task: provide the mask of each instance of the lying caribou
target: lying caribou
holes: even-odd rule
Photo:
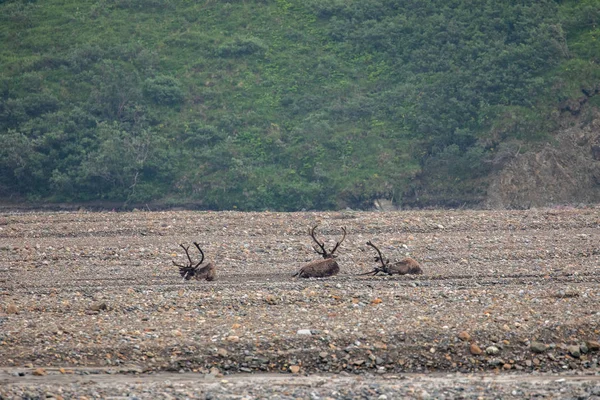
[[[201,257],[200,261],[194,266],[191,258],[188,251],[189,247],[185,247],[183,244],[179,244],[184,250],[188,259],[189,265],[182,265],[178,264],[173,261],[173,264],[179,268],[179,272],[185,281],[191,279],[200,280],[204,279],[208,281],[212,281],[215,279],[216,271],[215,266],[211,263],[209,263],[204,266],[199,268],[204,260],[204,254],[197,242],[193,242],[193,243],[200,253]]]
[[[412,258],[408,257],[391,264],[389,259],[385,259],[379,249],[369,240],[366,244],[374,248],[379,255],[375,257],[375,261],[381,263],[381,267],[375,267],[372,271],[358,275],[376,275],[381,272],[390,275],[399,274],[397,275],[414,274],[422,274],[423,272],[418,262]]]
[[[317,253],[323,257],[323,259],[311,262],[305,265],[297,272],[292,277],[310,278],[327,277],[332,276],[338,273],[340,269],[336,259],[337,255],[334,254],[340,245],[344,240],[346,236],[346,231],[345,227],[342,227],[343,236],[341,240],[334,246],[332,250],[328,252],[325,248],[325,243],[316,239],[315,234],[315,229],[317,228],[318,224],[309,229],[309,233],[312,238],[317,244],[321,250],[313,246],[313,248]]]

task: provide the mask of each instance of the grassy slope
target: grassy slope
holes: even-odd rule
[[[481,191],[481,177],[468,168],[445,171],[446,156],[453,165],[482,162],[463,143],[458,153],[445,149],[456,137],[431,139],[442,130],[464,129],[467,144],[478,138],[494,144],[480,149],[489,153],[506,139],[528,140],[528,127],[537,125],[543,112],[497,99],[489,123],[447,120],[483,117],[481,105],[452,117],[453,107],[429,117],[427,106],[434,112],[456,99],[462,108],[466,100],[433,96],[440,92],[457,90],[472,78],[444,71],[420,73],[421,69],[438,62],[442,56],[452,60],[453,47],[421,47],[442,33],[418,32],[419,20],[435,25],[435,9],[406,23],[415,29],[402,48],[386,39],[387,31],[370,30],[370,17],[360,10],[344,8],[334,1],[322,3],[283,1],[144,1],[138,0],[64,1],[52,0],[41,2],[9,1],[2,3],[0,70],[6,98],[25,98],[38,94],[56,97],[59,110],[69,110],[76,105],[89,111],[99,123],[117,121],[125,132],[143,130],[160,139],[161,155],[153,156],[154,168],[138,168],[147,185],[134,193],[128,191],[136,169],[124,177],[120,193],[79,184],[94,173],[46,161],[49,171],[39,179],[40,184],[51,180],[53,170],[76,188],[62,197],[75,198],[84,190],[90,198],[128,198],[135,200],[172,196],[176,200],[195,197],[211,208],[279,209],[322,208],[366,205],[374,196],[401,197],[409,181],[422,171],[427,186],[440,186],[438,201],[444,196],[460,196],[470,184],[448,189],[449,178],[476,183],[474,200]],[[594,2],[589,1],[588,20],[582,25],[566,24],[572,59],[565,58],[553,69],[538,71],[546,85],[555,80],[564,85],[559,94],[535,93],[529,104],[557,104],[561,97],[577,93],[583,82],[598,82],[598,64],[589,66],[597,48]],[[159,76],[175,77],[184,92],[184,100],[170,105],[153,102],[142,89],[144,83]],[[561,4],[562,19],[579,21],[581,3],[568,2]],[[532,123],[522,128],[498,116],[513,109],[518,119],[530,111]],[[357,32],[374,36],[341,38],[351,17],[356,19]],[[65,185],[48,184],[41,197],[51,197]],[[494,127],[505,134],[495,137],[480,128]],[[81,151],[92,154],[102,146],[95,142]],[[394,15],[384,14],[378,20],[399,24]],[[30,132],[23,121],[9,128]],[[468,43],[480,33],[463,31]],[[37,143],[33,147],[45,155],[52,154]],[[341,17],[333,20],[326,12],[330,10]],[[160,167],[164,162],[172,165],[168,172]],[[385,2],[371,2],[385,11]],[[208,138],[199,139],[208,126]],[[457,16],[458,25],[469,18]],[[442,147],[435,151],[436,139]],[[452,12],[452,3],[444,11]]]

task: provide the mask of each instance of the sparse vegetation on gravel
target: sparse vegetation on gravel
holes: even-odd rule
[[[82,368],[117,374],[178,372],[210,375],[217,386],[231,374],[273,372],[297,375],[335,373],[341,386],[355,374],[367,378],[356,387],[370,388],[371,381],[386,387],[384,378],[409,373],[478,373],[501,372],[505,374],[564,373],[597,380],[600,336],[600,270],[600,212],[599,208],[514,211],[456,211],[275,213],[205,212],[61,213],[0,213],[0,365],[6,372],[0,394],[13,396],[26,384],[44,390],[33,375],[81,373]],[[339,253],[340,274],[326,279],[292,279],[291,275],[315,256],[306,229],[319,221],[323,237],[337,240],[341,225],[349,232]],[[198,242],[217,269],[216,281],[183,281],[172,261],[185,262],[179,243]],[[355,276],[378,266],[366,241],[375,240],[386,257],[399,259],[409,255],[422,263],[423,276]],[[373,398],[395,393],[374,391]],[[249,387],[241,381],[231,389]],[[583,391],[592,395],[593,384]]]

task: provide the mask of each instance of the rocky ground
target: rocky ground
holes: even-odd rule
[[[600,396],[600,208],[571,209],[566,208],[519,211],[455,211],[276,213],[204,212],[0,213],[0,372],[0,398],[72,397],[105,398],[133,397],[144,398],[395,398],[399,396],[445,398],[531,398],[592,398]],[[343,225],[349,234],[338,251],[341,274],[327,279],[294,279],[290,276],[306,262],[316,259],[307,230],[319,222],[318,234],[330,248],[340,239]],[[171,261],[187,262],[179,243],[188,244],[199,241],[208,259],[218,266],[216,281],[182,281]],[[422,263],[424,276],[356,276],[375,267],[374,250],[364,244],[370,239],[391,259],[410,255]]]

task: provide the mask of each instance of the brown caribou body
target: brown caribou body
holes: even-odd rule
[[[384,259],[379,249],[369,240],[367,244],[375,249],[379,255],[375,257],[375,261],[381,263],[381,267],[376,267],[371,271],[359,275],[376,275],[381,272],[390,275],[422,274],[423,272],[419,263],[412,258],[408,257],[396,262],[392,263],[388,260]]]
[[[323,259],[313,261],[305,265],[297,272],[292,277],[311,278],[316,278],[327,277],[335,275],[340,271],[339,265],[335,259],[337,257],[334,253],[346,237],[346,229],[342,227],[343,234],[342,238],[334,247],[331,251],[326,251],[324,242],[319,242],[315,236],[315,230],[318,224],[311,229],[310,228],[309,233],[320,249],[313,247],[315,251],[323,257]]]
[[[198,243],[194,242],[195,247],[197,248],[201,255],[200,261],[194,266],[188,251],[189,247],[185,247],[183,244],[179,244],[184,250],[188,259],[189,265],[182,265],[178,264],[173,261],[173,264],[179,268],[179,272],[184,280],[188,280],[192,279],[199,280],[205,279],[207,281],[214,281],[216,274],[216,269],[213,263],[209,263],[201,267],[201,265],[204,260],[204,254],[200,247]]]
[[[330,259],[316,260],[309,263],[303,266],[293,277],[309,278],[313,277],[314,278],[327,277],[335,275],[340,271],[339,265],[335,259],[331,258]]]

